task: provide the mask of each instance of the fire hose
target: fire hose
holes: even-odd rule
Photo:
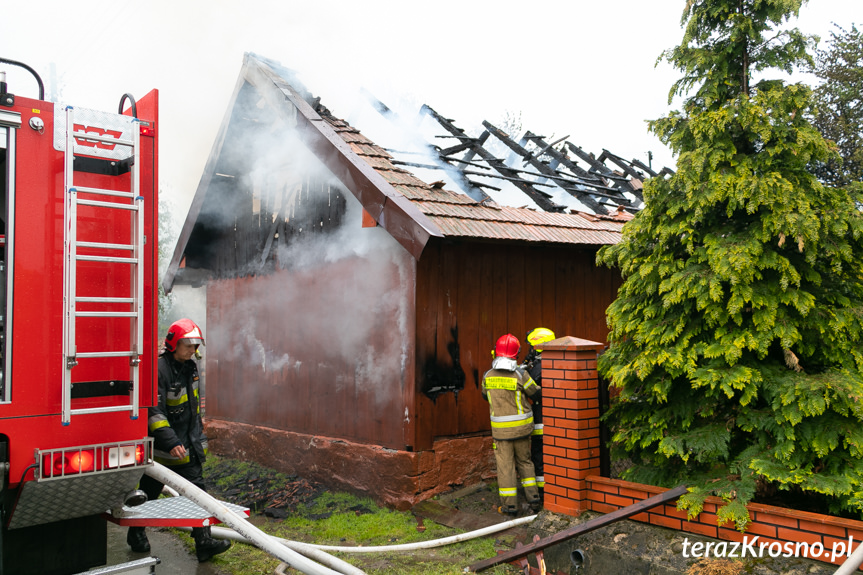
[[[439,539],[405,544],[382,546],[334,546],[303,543],[270,536],[262,532],[228,509],[220,502],[166,468],[156,463],[163,470],[162,474],[169,474],[181,480],[208,499],[212,501],[229,514],[234,516],[239,523],[247,525],[276,546],[290,550],[341,571],[345,575],[363,575],[364,572],[349,564],[324,552],[331,551],[350,553],[365,553],[405,551],[438,547],[465,541],[498,532],[533,521],[537,515],[532,515],[503,522],[473,531]],[[185,491],[148,471],[148,473],[166,485],[166,490],[172,495],[183,495],[210,512],[232,528],[211,527],[211,536],[254,544],[292,566],[297,567],[259,544],[252,538],[216,513],[214,509],[189,496],[188,490]],[[180,528],[189,532],[190,528]],[[278,567],[283,573],[282,566]]]
[[[175,490],[197,505],[206,510],[246,539],[261,549],[297,570],[308,575],[343,575],[347,573],[358,575],[364,573],[350,565],[351,571],[341,573],[318,563],[287,547],[259,529],[204,491],[159,463],[155,462],[145,470],[146,474]],[[330,555],[333,564],[348,564]]]
[[[536,514],[488,526],[474,531],[438,539],[405,544],[378,546],[336,546],[299,543],[279,538],[275,539],[286,546],[297,545],[301,547],[316,549],[323,551],[332,551],[350,553],[367,553],[401,551],[434,548],[464,541],[502,531],[535,520]],[[230,529],[218,527],[211,527],[212,537],[235,540],[241,542],[248,542],[239,534]]]

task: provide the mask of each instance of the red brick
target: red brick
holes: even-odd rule
[[[566,392],[566,399],[583,399],[587,400],[592,399],[596,399],[598,396],[598,392],[595,390],[583,389],[568,389]]]
[[[589,468],[585,469],[568,469],[566,476],[573,479],[583,480],[590,476],[595,475],[599,471],[598,468]]]
[[[846,536],[846,531],[845,527],[835,525],[825,522],[815,522],[803,519],[799,519],[799,528],[803,530],[825,535],[830,535],[841,538]]]
[[[742,542],[745,535],[734,529],[719,528],[718,531],[717,538],[726,540],[737,541]]]
[[[797,518],[759,511],[755,515],[754,520],[761,523],[766,523],[778,525],[791,528],[798,528],[798,522]]]
[[[814,543],[819,542],[819,543],[823,542],[821,535],[798,530],[796,529],[790,529],[783,527],[779,527],[777,531],[777,536],[781,539],[788,541]]]
[[[591,491],[587,491],[587,499],[591,501],[595,501],[603,503],[605,502],[605,494],[599,492]]]
[[[586,420],[589,419],[598,419],[600,414],[598,407],[593,409],[585,409],[569,410],[565,410],[565,416],[558,415],[558,417],[566,417],[570,419]],[[543,414],[545,411],[543,409]]]
[[[544,388],[549,380],[564,380],[564,371],[555,369],[542,369],[543,380]]]
[[[599,438],[599,428],[594,428],[592,429],[571,429],[567,430],[567,437],[569,438],[578,440],[590,438]]]
[[[645,523],[649,523],[649,516],[647,512],[642,512],[630,517],[630,519],[641,522]]]
[[[586,481],[582,480],[567,478],[559,478],[555,485],[568,488],[567,489],[583,491],[588,494],[588,490],[586,486]]]
[[[621,507],[625,507],[633,504],[635,501],[630,498],[622,497],[615,495],[609,494],[605,494],[605,502]]]
[[[556,408],[567,409],[578,409],[579,401],[568,399],[558,399],[554,404]],[[543,405],[546,405],[545,397],[543,397]],[[543,408],[543,414],[546,412]]]
[[[649,513],[649,522],[654,525],[658,525],[664,527],[677,530],[681,530],[681,520],[653,513]]]
[[[694,522],[686,521],[682,521],[682,531],[695,533],[715,538],[717,537],[717,527]]]
[[[576,440],[565,438],[561,438],[554,444],[559,447],[564,447],[569,449],[573,449],[577,450],[590,448],[593,440],[589,439],[581,440]]]
[[[543,448],[543,452],[544,456],[554,456],[567,457],[567,450],[562,447],[557,447],[549,445],[544,444]]]
[[[544,490],[547,494],[548,493],[554,494],[560,496],[567,496],[567,490],[565,487],[556,485],[557,484],[550,484],[547,480]]]
[[[552,360],[552,367],[555,369],[574,370],[578,370],[587,369],[586,360],[575,360],[565,359],[563,360]]]
[[[655,512],[660,512],[657,510],[662,509],[665,516],[677,518],[685,521],[688,520],[688,512],[685,510],[678,510],[675,506],[671,505],[665,505],[661,508],[656,508]]]
[[[580,449],[566,449],[566,457],[575,460],[581,460],[594,458],[598,459],[600,454],[599,449],[595,448],[584,448]],[[598,465],[598,460],[595,464]]]
[[[551,418],[566,418],[571,419],[570,414],[564,409],[544,407],[543,408],[543,416]]]
[[[650,495],[645,491],[638,489],[634,489],[627,487],[619,487],[618,492],[619,494],[624,496],[631,497],[636,500],[640,500],[647,499]]]
[[[610,513],[617,510],[618,508],[607,504],[594,501],[590,501],[590,509],[597,512],[604,513]]]
[[[579,506],[574,502],[563,502],[559,501],[553,504],[548,502],[544,502],[544,507],[548,510],[554,513],[563,514],[573,516],[577,516],[580,512]]]
[[[756,522],[752,522],[748,525],[746,533],[758,535],[775,538],[777,537],[777,530],[776,526]]]
[[[558,476],[562,477],[566,476],[566,470],[559,466],[553,465],[555,466],[544,465],[544,474],[547,479],[551,476]]]
[[[589,487],[590,488],[597,491],[600,491],[617,495],[619,494],[619,488],[617,485],[611,484],[595,481],[588,481]]]
[[[549,398],[564,398],[566,393],[565,390],[553,388],[549,386],[543,385],[542,388],[542,394],[543,404]]]

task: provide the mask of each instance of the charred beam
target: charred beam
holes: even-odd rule
[[[603,163],[605,159],[609,159],[629,176],[635,179],[642,181],[645,179],[644,174],[634,169],[631,164],[620,157],[612,153],[605,149],[597,160]]]
[[[557,177],[557,172],[547,165],[543,163],[530,152],[513,140],[503,131],[484,120],[483,120],[483,126],[514,152],[522,157],[545,176]],[[607,210],[598,202],[582,191],[572,186],[567,186],[557,183],[563,189],[568,192],[595,212],[601,214],[608,214]]]
[[[475,144],[472,149],[477,154],[485,160],[496,170],[502,175],[518,179],[512,182],[516,187],[522,191],[538,205],[542,210],[550,212],[560,212],[565,208],[549,200],[546,194],[541,193],[533,187],[531,183],[519,177],[518,173],[510,169],[500,160],[480,145]],[[464,131],[454,125],[448,120],[440,115],[429,106],[423,105],[422,110],[432,116],[445,129],[454,135],[462,136],[466,135]]]

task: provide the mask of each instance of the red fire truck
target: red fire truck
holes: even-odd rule
[[[135,487],[151,460],[152,441],[147,437],[147,409],[155,400],[153,385],[157,356],[158,91],[154,90],[139,100],[123,94],[116,114],[45,102],[41,79],[28,65],[0,58],[0,523],[0,575],[43,575],[77,573],[106,563],[107,512],[141,501]],[[38,82],[38,97],[26,97],[7,88],[4,65],[26,68]]]

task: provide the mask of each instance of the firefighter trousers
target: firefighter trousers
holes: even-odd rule
[[[504,511],[512,512],[518,509],[517,501],[518,477],[521,476],[521,484],[524,489],[525,495],[529,503],[537,503],[540,499],[536,481],[534,466],[531,460],[531,439],[529,435],[525,437],[511,440],[494,440],[500,500]]]

